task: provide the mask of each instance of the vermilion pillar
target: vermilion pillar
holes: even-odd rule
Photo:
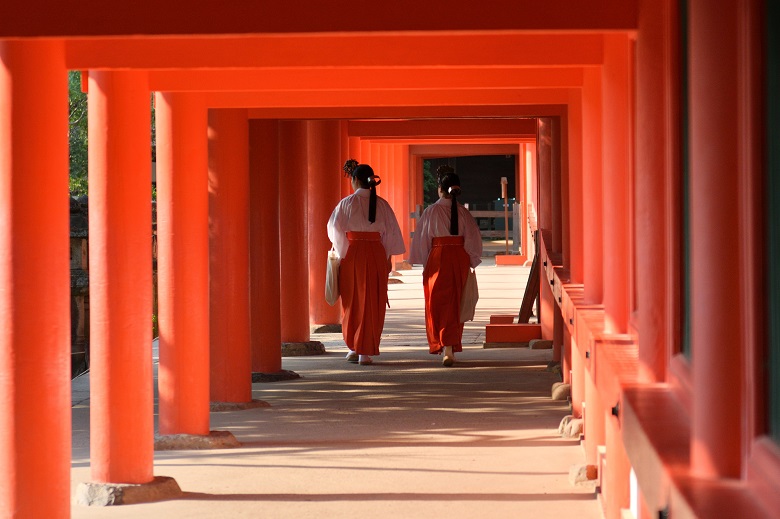
[[[159,433],[164,434],[182,434],[209,435],[209,245],[208,226],[209,208],[208,185],[208,129],[207,110],[195,94],[159,93],[155,96],[157,206],[159,360],[158,380],[159,396]]]
[[[552,150],[551,145],[552,135],[552,131],[550,118],[538,118],[537,141],[537,163],[538,193],[537,211],[538,225],[539,229],[552,230],[552,193],[551,184],[552,180],[551,171],[551,158]],[[552,246],[552,241],[546,245],[553,251]]]
[[[549,244],[554,252],[561,253],[563,249],[562,222],[564,210],[562,206],[561,149],[561,122],[559,117],[553,117],[548,119],[550,126],[551,145],[550,146],[550,182],[549,186],[550,192],[550,228],[553,241]]]
[[[282,341],[302,343],[310,341],[309,299],[307,202],[308,182],[307,121],[282,121],[280,125],[279,145],[280,161],[280,223],[281,277],[283,285],[281,292],[281,321]],[[325,263],[324,255],[321,262]]]
[[[602,210],[601,151],[601,74],[599,68],[586,68],[584,72],[583,99],[582,111],[583,131],[583,247],[586,252],[583,258],[584,292],[586,303],[598,304],[602,302],[603,292]]]
[[[215,402],[251,402],[251,361],[249,315],[249,215],[248,126],[247,111],[242,109],[209,110],[208,118],[210,247],[210,352],[211,356],[210,385],[210,399]]]
[[[61,42],[40,41],[0,42],[0,227],[0,363],[0,480],[0,499],[4,515],[11,517],[68,517],[70,509],[70,437],[71,429],[70,392],[69,247],[68,192],[67,91],[65,60]]]
[[[279,123],[275,120],[251,120],[249,124],[250,164],[250,307],[251,319],[252,371],[260,373],[275,373],[281,371],[281,313],[279,304],[268,304],[280,301],[279,216]]]
[[[152,224],[151,220],[150,103],[146,73],[90,71],[89,78],[89,218],[90,238],[89,242],[91,353],[90,379],[91,393],[90,443],[92,478],[97,483],[147,483],[153,479],[153,412],[151,343],[152,339],[152,265],[150,259]]]
[[[411,242],[411,237],[410,214],[411,210],[410,200],[411,196],[410,185],[409,156],[409,145],[399,145],[395,147],[395,164],[398,171],[398,179],[400,191],[399,201],[399,205],[396,216],[398,218],[406,249],[405,258],[409,257]]]
[[[550,118],[539,118],[537,122],[537,154],[538,158],[537,167],[539,207],[538,216],[538,226],[543,237],[544,246],[549,253],[555,253],[553,233],[553,194],[554,188],[552,170],[553,166],[552,155],[557,151],[553,143],[552,123]],[[555,303],[546,266],[542,266],[540,270],[539,301],[539,318],[542,338],[554,341]],[[553,355],[555,361],[560,360],[560,348],[557,348],[558,355]],[[551,262],[552,258],[545,255],[546,261]]]
[[[584,381],[583,382],[585,400],[586,404],[584,412],[584,428],[585,432],[584,445],[586,463],[590,465],[596,465],[598,461],[598,445],[605,445],[605,408],[602,402],[600,393],[599,393],[591,370],[585,369],[582,370]],[[593,343],[588,348],[593,352]],[[595,347],[602,346],[600,344]]]
[[[327,223],[332,212],[340,199],[342,171],[341,154],[341,129],[339,120],[308,121],[308,216],[309,284],[309,309],[311,322],[318,324],[338,324],[341,320],[341,311],[340,304],[330,306],[325,300],[325,272],[327,252],[331,246],[327,233]]]
[[[628,316],[630,309],[629,290],[631,260],[629,203],[631,194],[629,186],[633,167],[630,160],[631,132],[631,109],[630,94],[632,86],[630,64],[632,57],[629,37],[624,34],[605,35],[605,62],[603,68],[603,98],[609,101],[602,104],[604,112],[602,121],[603,193],[603,271],[609,275],[603,275],[603,301],[605,309],[605,332],[610,333],[623,333],[627,331]]]
[[[740,255],[723,253],[724,229],[733,229],[735,216],[739,213],[739,144],[738,94],[739,46],[737,30],[741,3],[734,0],[720,2],[717,11],[706,1],[694,0],[690,2],[690,95],[690,197],[688,208],[690,217],[691,343],[691,361],[693,381],[693,394],[691,434],[691,471],[700,476],[712,478],[739,478],[741,471],[743,412],[742,396],[743,355],[739,308],[740,300]]]
[[[661,2],[641,2],[639,20],[641,37],[636,41],[636,137],[635,218],[637,281],[638,343],[639,349],[638,377],[643,382],[661,382],[665,380],[667,360],[671,347],[667,337],[672,327],[667,309],[668,292],[667,281],[671,273],[680,269],[668,269],[670,252],[678,250],[679,234],[670,230],[676,227],[667,209],[658,201],[670,201],[672,194],[672,178],[679,178],[676,144],[679,140],[676,121],[677,117],[678,95],[671,96],[677,76],[677,65],[673,60],[671,27],[677,27],[677,2],[665,0]],[[659,256],[658,251],[668,251],[664,256]]]
[[[572,415],[576,418],[582,417],[583,404],[585,401],[585,367],[583,364],[583,355],[577,342],[577,336],[571,336],[571,340],[566,343],[570,345],[571,353],[571,395]]]
[[[584,210],[582,168],[582,97],[579,91],[574,91],[569,97],[567,118],[568,126],[567,138],[568,176],[568,201],[566,205],[568,214],[569,236],[569,261],[568,266],[570,270],[571,282],[576,283],[581,283],[583,279],[583,258],[584,254],[583,243],[583,214]]]

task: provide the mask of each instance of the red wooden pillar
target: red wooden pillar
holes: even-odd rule
[[[210,248],[210,307],[211,401],[242,403],[251,401],[251,363],[249,309],[249,213],[248,126],[247,111],[243,109],[209,110],[208,117]]]
[[[359,162],[366,164],[371,164],[373,159],[372,154],[373,147],[371,141],[360,139],[360,157]]]
[[[569,343],[571,346],[571,392],[572,414],[575,418],[582,417],[583,404],[585,401],[585,387],[583,355],[577,342],[577,337],[572,335]]]
[[[666,369],[672,342],[668,340],[672,327],[670,320],[668,279],[678,270],[676,252],[679,248],[680,236],[672,222],[679,221],[677,213],[671,214],[667,207],[678,207],[678,202],[670,203],[675,192],[672,179],[680,178],[677,157],[678,129],[678,96],[671,94],[677,79],[677,65],[673,59],[672,28],[677,26],[677,3],[666,0],[662,2],[641,2],[639,20],[641,37],[637,39],[636,60],[636,138],[635,221],[636,247],[639,348],[638,378],[643,382],[663,382],[666,378]],[[668,251],[660,257],[659,251]]]
[[[341,128],[341,140],[342,154],[339,168],[343,168],[344,163],[349,159],[359,160],[360,152],[359,138],[349,136],[348,125],[348,121],[343,120],[340,122]],[[347,196],[352,193],[351,179],[345,175],[344,169],[339,169],[341,176],[341,186],[340,193],[342,198]]]
[[[583,249],[588,252],[583,256],[584,291],[585,302],[597,304],[601,303],[603,298],[603,271],[602,230],[601,131],[602,106],[601,95],[601,73],[599,68],[585,68],[584,75],[582,114],[583,128],[583,174],[582,178],[583,192]]]
[[[71,409],[70,393],[69,248],[68,192],[67,91],[65,62],[62,42],[28,40],[0,42],[0,230],[2,290],[0,298],[0,393],[2,400],[0,407],[0,501],[8,517],[67,517],[70,511]]]
[[[395,166],[398,172],[397,181],[399,184],[399,206],[396,215],[399,221],[406,249],[404,258],[408,258],[411,245],[411,231],[410,214],[412,210],[411,203],[409,159],[409,145],[397,145],[395,148]]]
[[[724,229],[733,229],[735,215],[739,214],[739,190],[740,150],[736,144],[740,142],[738,110],[739,46],[737,30],[741,3],[735,0],[721,2],[715,11],[708,2],[694,0],[690,2],[690,95],[690,198],[688,206],[690,211],[691,353],[693,392],[691,435],[691,471],[700,476],[711,478],[738,478],[741,473],[743,414],[742,396],[743,356],[739,306],[740,300],[740,255],[723,253]]]
[[[209,435],[209,245],[208,230],[209,202],[208,195],[207,110],[196,95],[176,93],[157,93],[155,99],[156,117],[158,276],[159,367],[158,376],[159,398],[159,430],[161,434]]]
[[[560,243],[563,262],[563,267],[568,270],[571,268],[571,250],[570,227],[571,220],[570,207],[569,136],[568,114],[566,111],[557,122],[556,128],[558,135],[558,140],[560,152],[560,181],[559,185],[560,191]]]
[[[535,145],[531,143],[525,143],[520,146],[521,154],[519,158],[522,164],[523,202],[522,224],[524,231],[522,249],[527,261],[532,261],[535,254],[535,244],[531,220],[532,212],[536,211],[536,203],[532,187],[533,179],[536,177],[534,163]]]
[[[548,119],[550,127],[550,168],[549,186],[550,194],[550,227],[552,239],[550,244],[551,250],[557,253],[561,253],[563,249],[562,222],[563,218],[562,195],[561,156],[561,120],[557,117],[553,117]]]
[[[538,227],[540,231],[540,239],[548,253],[554,253],[553,210],[553,194],[555,190],[553,184],[553,162],[552,157],[556,148],[553,144],[553,132],[551,118],[538,118],[537,123],[537,168],[539,205],[538,218]],[[556,306],[547,269],[543,266],[540,270],[540,280],[539,319],[541,326],[541,334],[543,339],[554,341],[555,311]],[[560,348],[557,348],[557,359],[554,351],[553,357],[556,361],[560,360]],[[549,256],[544,255],[548,263],[553,260]]]
[[[584,413],[584,447],[586,462],[589,465],[597,465],[598,461],[598,447],[605,444],[605,409],[598,391],[592,371],[588,369],[583,369],[585,406]],[[591,344],[586,346],[592,353],[594,346],[591,339]]]
[[[550,118],[539,118],[537,132],[537,169],[538,187],[537,194],[538,198],[537,205],[537,211],[538,225],[539,229],[552,231],[552,176],[551,171],[552,151],[551,147],[552,133],[551,122]],[[546,244],[550,251],[555,251],[552,247],[553,243],[551,242]]]
[[[631,256],[629,203],[631,194],[629,189],[633,166],[630,161],[631,131],[631,111],[630,94],[632,86],[631,75],[631,60],[633,59],[629,37],[623,34],[605,35],[605,60],[602,77],[603,98],[610,100],[602,104],[603,110],[603,138],[602,142],[603,172],[602,182],[603,196],[602,213],[603,235],[603,269],[608,275],[603,276],[603,301],[605,309],[605,333],[623,333],[627,331],[628,317],[630,309],[629,291]]]
[[[605,418],[606,467],[601,477],[604,496],[603,504],[605,511],[605,517],[609,519],[620,519],[624,517],[620,511],[630,507],[630,477],[631,465],[624,447],[621,431],[618,419],[608,412]]]
[[[282,288],[281,293],[281,329],[283,342],[300,343],[308,342],[310,338],[308,271],[307,203],[308,179],[307,121],[282,121],[280,125],[279,145],[280,161],[280,239]]]
[[[331,246],[327,233],[327,223],[331,214],[341,197],[341,179],[343,175],[341,156],[341,129],[339,120],[317,120],[308,122],[308,220],[309,280],[309,310],[311,322],[319,325],[338,324],[342,321],[340,304],[330,306],[325,299],[325,272],[327,252]]]
[[[90,188],[89,213],[89,253],[91,322],[90,361],[91,410],[90,417],[91,478],[98,483],[149,483],[153,478],[153,415],[151,333],[152,300],[151,227],[150,101],[146,73],[89,71],[89,184]]]
[[[582,141],[583,137],[582,126],[582,96],[578,90],[569,95],[569,99],[567,119],[568,125],[567,139],[568,175],[568,200],[567,207],[569,231],[569,266],[572,283],[581,283],[583,279],[583,271],[584,241],[583,217],[585,202],[583,198],[583,184]]]
[[[343,158],[341,165],[343,166],[347,159],[353,159],[358,161],[359,163],[363,161],[361,154],[361,140],[357,137],[348,137],[348,151],[347,156]],[[351,177],[345,175],[342,169],[342,174],[341,193],[342,198],[347,196],[353,193],[353,189],[351,183]]]
[[[251,120],[249,124],[250,172],[250,300],[252,371],[260,373],[276,373],[282,370],[281,343],[281,312],[279,304],[268,304],[280,300],[280,294],[279,187],[279,123],[275,120]]]

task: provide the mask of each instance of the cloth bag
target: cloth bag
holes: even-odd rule
[[[329,305],[334,306],[340,297],[339,286],[339,273],[340,259],[335,250],[336,249],[331,249],[328,253],[326,271],[325,294],[325,299]]]
[[[473,321],[474,318],[476,305],[479,298],[477,279],[474,269],[470,269],[462,292],[460,304],[460,322]]]

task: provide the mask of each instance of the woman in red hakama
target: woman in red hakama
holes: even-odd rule
[[[424,264],[423,276],[426,331],[430,354],[443,354],[443,365],[450,366],[454,363],[455,354],[462,351],[463,324],[460,320],[460,304],[462,292],[470,269],[481,263],[482,245],[481,235],[477,224],[466,208],[456,202],[460,191],[460,180],[451,167],[445,165],[438,168],[439,200],[424,211],[417,225],[412,242],[411,262]]]
[[[341,260],[339,270],[339,287],[343,309],[342,330],[344,340],[349,350],[346,360],[364,365],[372,363],[371,356],[379,355],[379,344],[383,328],[388,298],[387,289],[391,255],[404,254],[405,248],[400,229],[392,209],[386,201],[376,195],[376,187],[381,181],[370,166],[347,160],[344,170],[352,177],[353,194],[341,200],[334,210],[328,223],[328,235]]]

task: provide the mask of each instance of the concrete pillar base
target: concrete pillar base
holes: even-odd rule
[[[412,266],[410,262],[407,260],[403,260],[401,261],[395,262],[393,271],[404,270],[412,270]]]
[[[390,277],[388,279],[388,284],[402,284],[403,282],[402,280],[392,276],[399,276],[401,275],[397,272],[394,271],[390,273]]]
[[[552,389],[551,395],[553,400],[559,401],[563,401],[568,400],[571,394],[571,388],[570,384],[566,384],[562,382],[557,382],[553,384]]]
[[[582,418],[574,418],[570,415],[563,419],[559,427],[559,432],[563,438],[579,438],[583,431],[584,422]]]
[[[248,402],[210,402],[210,411],[215,412],[220,412],[235,411],[251,409],[262,407],[272,407],[267,402],[253,399],[252,401]]]
[[[309,341],[305,342],[282,342],[282,357],[302,356],[319,355],[326,353],[324,345],[319,341]]]
[[[342,333],[342,325],[339,323],[335,324],[319,324],[311,325],[310,330],[311,334],[320,333]]]
[[[569,481],[572,486],[585,487],[590,487],[596,489],[598,482],[598,468],[594,465],[589,465],[583,464],[581,465],[575,465],[570,468],[569,473]]]
[[[177,434],[167,435],[155,435],[154,449],[157,451],[174,450],[191,450],[214,449],[223,449],[240,447],[241,445],[232,433],[228,431],[210,431],[208,435]]]
[[[529,348],[534,350],[539,349],[553,349],[553,340],[537,339],[533,339],[529,341]]]
[[[546,371],[554,373],[561,374],[562,372],[561,363],[558,361],[551,361],[547,364],[546,369]]]
[[[140,484],[100,483],[80,483],[77,488],[76,495],[77,503],[86,506],[109,506],[129,504],[145,503],[178,498],[182,495],[182,491],[174,479],[169,477],[157,476],[150,483]]]
[[[252,372],[252,383],[265,383],[289,380],[301,378],[299,374],[289,370],[280,370],[280,371],[273,373]]]

